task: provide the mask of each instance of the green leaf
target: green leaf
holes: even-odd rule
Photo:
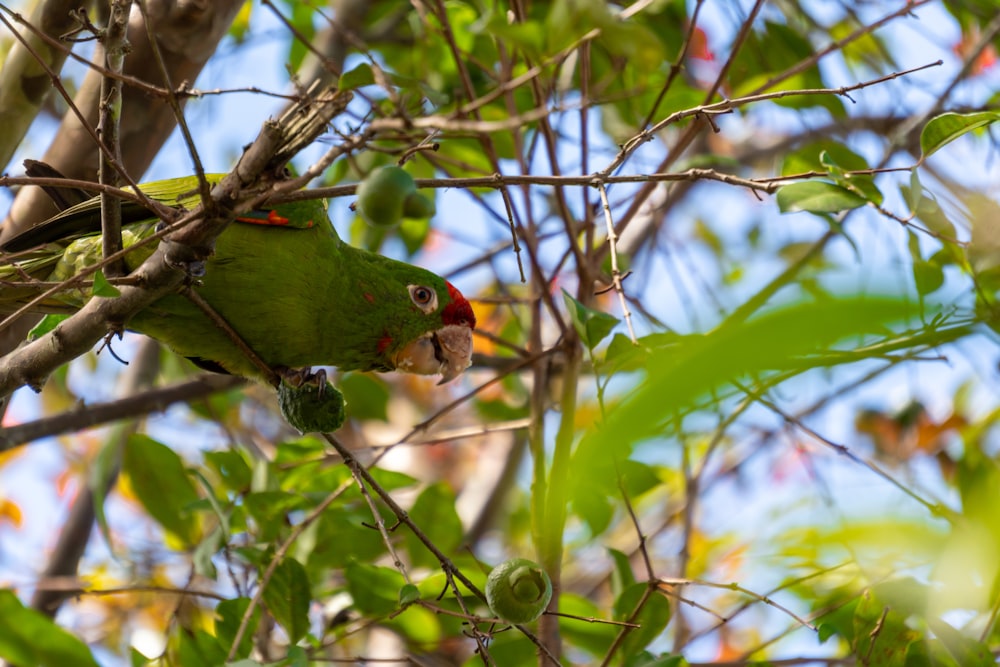
[[[570,295],[564,288],[563,291],[564,300],[572,321],[582,341],[592,351],[617,325],[620,320],[606,313],[588,308]]]
[[[151,663],[151,659],[144,655],[139,651],[133,647],[131,647],[129,652],[130,664],[134,667],[145,667]]]
[[[946,239],[956,239],[956,233],[955,227],[948,219],[932,194],[924,190],[919,178],[917,169],[912,169],[909,185],[899,185],[900,191],[907,203],[911,212],[926,225],[928,229]]]
[[[180,633],[177,647],[178,659],[177,664],[181,664],[187,667],[215,667],[225,663],[227,651],[220,643],[219,638],[201,629],[196,629],[192,631]],[[215,627],[218,633],[218,622]]]
[[[856,642],[855,654],[873,667],[904,667],[908,645],[920,636],[905,624],[905,617],[874,596],[871,591],[865,591],[855,611],[854,626]]]
[[[405,638],[414,645],[423,646],[430,646],[437,645],[445,635],[445,629],[442,621],[451,621],[421,606],[410,604],[403,611],[379,623],[390,630]],[[452,637],[460,634],[460,629],[454,628]]]
[[[644,366],[648,375],[638,389],[612,411],[601,425],[584,436],[574,456],[574,477],[583,479],[592,474],[598,479],[605,477],[614,457],[626,458],[630,444],[659,432],[664,422],[714,388],[747,375],[772,370],[793,369],[817,363],[814,355],[825,355],[831,345],[842,338],[875,332],[884,333],[886,325],[912,317],[916,311],[914,305],[902,300],[880,297],[856,297],[790,305],[747,321],[725,321],[709,334],[685,336],[676,344],[652,350]]]
[[[950,112],[942,114],[930,120],[924,127],[921,133],[920,142],[923,160],[944,146],[967,133],[989,125],[1000,119],[1000,111],[985,111],[967,114],[962,114]]]
[[[460,547],[464,532],[461,521],[455,509],[456,500],[452,490],[442,483],[436,483],[425,488],[418,497],[409,513],[411,519],[438,548],[448,556]],[[438,560],[408,528],[405,533],[405,541],[413,564],[431,567],[439,566]]]
[[[601,623],[584,623],[574,618],[560,617],[559,622],[560,631],[573,646],[584,650],[596,656],[603,656],[611,645],[620,628],[609,624]],[[578,595],[564,591],[560,594],[559,613],[570,614],[585,618],[607,618],[607,609],[597,606],[593,601]]]
[[[912,260],[912,271],[917,292],[922,296],[932,293],[941,287],[944,281],[944,274],[942,266],[938,263],[926,260],[922,257],[922,253],[918,237],[915,233],[910,231],[908,245]]]
[[[636,582],[630,561],[627,555],[618,549],[608,548],[608,552],[614,563],[611,581],[613,593],[617,596],[635,584]]]
[[[61,667],[65,665],[84,667],[100,667],[84,642],[60,627],[44,614],[24,606],[11,590],[0,590],[0,657],[13,665],[29,665],[41,667]]]
[[[910,180],[908,188],[901,186],[901,191],[906,201],[908,206],[911,211],[916,211],[920,204],[923,194],[923,187],[919,177],[919,173],[917,168],[912,168],[910,174]]]
[[[413,255],[422,248],[429,234],[431,225],[429,219],[404,218],[396,228],[396,232],[403,243],[409,255]]]
[[[611,502],[605,494],[596,492],[593,488],[574,494],[572,501],[573,512],[585,521],[593,536],[598,536],[606,530],[614,517],[614,508]]]
[[[818,639],[820,644],[824,643],[831,637],[837,634],[838,630],[835,625],[828,623],[822,623],[817,626]]]
[[[928,261],[915,261],[912,266],[912,271],[917,292],[923,297],[934,292],[941,288],[944,282],[944,273],[942,267],[935,263]]]
[[[309,628],[308,612],[311,601],[311,591],[308,576],[303,566],[293,558],[286,556],[275,569],[271,578],[264,589],[263,598],[265,604],[275,619],[285,630],[289,637],[289,641],[294,644],[308,632]]]
[[[339,90],[350,90],[369,85],[374,84],[375,80],[371,67],[368,63],[362,63],[352,69],[342,74],[337,85]]]
[[[60,323],[71,316],[67,314],[47,314],[30,330],[27,336],[29,340],[34,340],[42,336],[56,328]]]
[[[996,662],[990,650],[989,646],[971,637],[967,637],[949,624],[936,618],[931,617],[927,619],[930,628],[941,642],[945,649],[954,657],[956,662],[963,667],[995,667]]]
[[[198,522],[188,508],[200,498],[179,456],[168,447],[143,434],[136,434],[129,437],[125,447],[123,461],[123,472],[129,477],[133,491],[145,509],[165,530],[189,547],[198,542]]]
[[[243,500],[248,513],[257,523],[258,532],[257,538],[269,541],[274,539],[288,526],[287,517],[288,513],[296,509],[300,509],[306,505],[306,499],[297,493],[281,491],[262,491],[247,494]]]
[[[110,481],[116,477],[121,466],[123,431],[117,430],[115,435],[109,438],[101,447],[89,471],[89,483],[94,492],[94,501],[95,522],[109,552],[116,553],[115,543],[112,539],[105,509],[105,503],[108,490],[114,487]]]
[[[614,602],[614,612],[616,620],[638,623],[641,627],[632,630],[626,637],[621,649],[622,653],[626,657],[638,653],[659,636],[670,620],[670,603],[661,593],[654,591],[642,602],[642,598],[649,587],[647,583],[637,583],[627,588]],[[638,608],[641,601],[642,607]]]
[[[841,142],[828,139],[824,139],[814,142],[810,142],[795,150],[787,153],[782,157],[781,175],[786,176],[827,169],[824,159],[848,170],[863,170],[871,168],[866,160]]]
[[[399,592],[406,583],[401,574],[394,569],[353,561],[345,568],[344,575],[355,606],[360,612],[370,615],[382,615],[390,613],[399,608]]]
[[[905,660],[905,667],[965,667],[963,663],[956,662],[940,640],[934,639],[926,639],[922,641],[913,641],[908,645]]]
[[[215,629],[216,635],[213,639],[228,653],[228,649],[232,646],[244,615],[251,601],[248,597],[241,597],[220,602],[216,607],[216,614]],[[246,628],[242,635],[236,657],[244,658],[250,655],[253,648],[253,640],[262,611],[258,605],[253,611]]]
[[[865,199],[843,187],[823,181],[806,181],[791,184],[780,188],[777,193],[777,200],[780,211],[785,213],[792,212],[806,211],[816,213],[834,213],[860,207],[866,204]]]
[[[119,290],[108,281],[101,270],[97,270],[94,275],[93,287],[92,291],[94,296],[103,297],[117,297],[121,294]]]
[[[353,560],[373,561],[385,552],[385,546],[378,531],[364,525],[364,521],[371,522],[371,515],[366,506],[352,510],[348,507],[334,505],[325,510],[318,521],[304,533],[305,541],[300,538],[296,557],[313,571],[317,568],[328,567],[340,568],[346,566]]]
[[[244,491],[249,488],[252,476],[252,471],[242,452],[230,449],[211,452],[205,452],[204,457],[207,465],[214,470],[228,489],[234,491]]]
[[[399,607],[405,607],[419,600],[421,596],[419,588],[417,586],[408,583],[401,588],[399,594]]]
[[[879,205],[883,203],[884,197],[875,184],[873,176],[869,174],[856,174],[850,173],[853,168],[842,165],[837,162],[829,151],[823,150],[820,155],[820,161],[823,167],[837,184],[869,202]],[[867,170],[867,165],[863,168]]]
[[[651,661],[641,663],[641,667],[687,667],[688,663],[683,655],[671,655],[670,654],[660,656]],[[767,663],[760,663],[762,667],[766,667]],[[751,664],[758,664],[756,663],[748,663]]]
[[[341,378],[338,384],[348,407],[348,413],[351,419],[388,421],[388,405],[390,394],[388,387],[385,382],[369,374],[357,373],[348,373]]]
[[[641,365],[648,351],[641,342],[633,343],[628,336],[621,333],[615,333],[606,349],[604,357],[600,365],[608,372],[612,372],[620,370],[637,370]]]
[[[284,667],[310,667],[309,655],[302,646],[291,646],[288,650],[285,658],[280,664]]]

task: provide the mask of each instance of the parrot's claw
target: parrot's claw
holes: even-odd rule
[[[275,370],[282,379],[277,389],[279,406],[286,421],[302,433],[335,431],[343,424],[345,417],[345,402],[342,394],[332,385],[327,382],[325,369],[314,372],[310,368],[300,369],[280,368]]]
[[[322,368],[314,372],[310,367],[293,369],[286,367],[279,367],[275,369],[279,377],[286,383],[293,387],[299,388],[310,384],[319,387],[319,395],[321,398],[327,384],[327,375],[326,370]]]

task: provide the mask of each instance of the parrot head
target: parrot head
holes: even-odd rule
[[[472,334],[476,324],[475,315],[469,302],[450,282],[427,270],[370,253],[364,253],[369,265],[358,281],[358,312],[378,313],[375,326],[368,317],[358,317],[354,324],[364,328],[356,333],[368,339],[368,346],[374,346],[375,355],[369,356],[368,370],[388,371],[393,370],[424,375],[441,375],[441,384],[453,380],[471,364]]]
[[[475,326],[475,316],[468,301],[452,284],[444,280],[447,295],[446,304],[439,304],[436,291],[424,285],[407,285],[408,291],[414,304],[422,311],[429,313],[439,313],[441,327],[426,333],[410,341],[397,351],[393,362],[398,370],[426,375],[441,374],[440,385],[453,380],[471,364],[472,332]]]

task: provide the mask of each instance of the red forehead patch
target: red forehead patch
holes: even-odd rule
[[[445,325],[464,325],[474,329],[476,324],[476,318],[471,306],[459,290],[450,283],[446,281],[450,302],[442,311],[442,319]]]

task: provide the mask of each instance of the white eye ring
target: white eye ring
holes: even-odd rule
[[[437,310],[438,306],[438,300],[436,291],[429,287],[420,285],[408,285],[408,290],[412,301],[424,314],[429,314]]]

